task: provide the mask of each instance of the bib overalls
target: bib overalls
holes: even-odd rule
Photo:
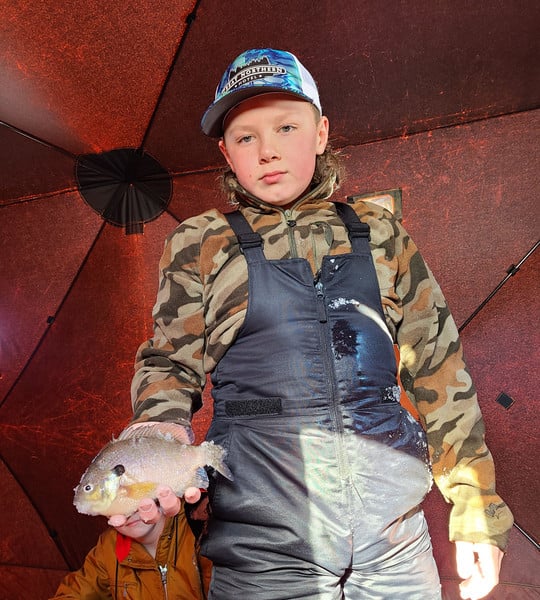
[[[207,438],[225,447],[234,482],[218,477],[210,492],[213,515],[202,550],[215,564],[210,596],[211,600],[279,600],[306,599],[427,600],[439,598],[439,581],[425,521],[419,505],[432,484],[424,430],[400,404],[393,343],[385,323],[376,275],[369,246],[369,227],[361,222],[349,205],[335,204],[348,229],[353,251],[349,255],[325,256],[315,280],[306,259],[266,260],[261,239],[238,211],[227,216],[247,262],[249,289],[247,315],[237,337],[212,373],[214,414]]]

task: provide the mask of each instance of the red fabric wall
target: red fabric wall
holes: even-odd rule
[[[131,415],[127,392],[135,349],[151,329],[150,315],[157,284],[157,263],[165,236],[181,219],[212,206],[227,207],[217,193],[216,173],[175,177],[170,213],[145,226],[145,235],[126,240],[124,232],[105,224],[92,250],[89,239],[101,224],[89,217],[87,241],[82,230],[73,245],[84,259],[70,289],[56,290],[67,299],[58,307],[58,300],[43,306],[36,299],[36,287],[14,273],[13,302],[30,306],[19,345],[31,334],[38,340],[43,328],[47,329],[30,362],[13,385],[2,408],[2,452],[16,478],[1,464],[0,478],[11,483],[0,488],[0,526],[4,536],[0,548],[0,575],[7,599],[23,597],[35,583],[30,597],[40,600],[53,593],[67,566],[57,548],[79,563],[104,524],[98,519],[77,514],[72,505],[73,489],[90,458]],[[538,148],[539,111],[531,111],[343,149],[347,176],[340,193],[346,195],[396,188],[402,188],[404,223],[440,282],[459,326],[503,278],[509,264],[517,264],[537,240],[539,218],[536,191],[539,187]],[[540,493],[535,461],[538,449],[534,415],[536,373],[538,362],[539,265],[537,252],[463,331],[463,341],[486,421],[488,442],[494,455],[499,477],[499,491],[512,507],[519,525],[539,539],[540,524],[535,502]],[[19,256],[46,256],[44,279],[52,278],[65,263],[64,229],[13,210],[13,219],[2,223],[3,252],[8,264]],[[532,598],[540,584],[534,547],[515,529],[503,567],[502,582],[492,599]],[[447,507],[435,490],[425,502],[435,550],[448,599],[458,598],[451,546],[447,541]],[[195,416],[195,428],[200,441],[208,425],[212,406],[206,393],[206,406]],[[507,411],[495,401],[502,390],[514,398],[515,404]],[[19,489],[15,481],[24,481],[24,491]],[[37,503],[33,507],[26,498],[26,493]],[[57,316],[46,326],[48,314]]]

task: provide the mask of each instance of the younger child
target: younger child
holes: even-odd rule
[[[180,511],[175,517],[167,518],[161,513],[156,523],[145,523],[138,511],[127,519],[123,525],[109,528],[100,537],[95,547],[89,552],[81,569],[67,575],[61,583],[53,599],[102,600],[154,600],[158,598],[181,600],[205,600],[210,576],[211,563],[203,557],[199,557],[194,536],[187,521],[182,504]]]

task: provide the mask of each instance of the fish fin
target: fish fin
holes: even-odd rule
[[[208,489],[209,485],[209,481],[208,474],[204,467],[199,467],[196,471],[194,487],[200,487],[198,488]]]
[[[129,498],[138,500],[144,498],[149,497],[153,497],[154,493],[156,489],[156,484],[153,482],[140,482],[127,485],[122,487],[123,494]]]
[[[160,422],[153,425],[147,425],[138,427],[134,426],[129,427],[120,433],[118,437],[115,441],[130,439],[146,438],[151,437],[155,437],[171,441],[179,441],[184,443],[185,438],[182,438],[178,430],[178,425],[172,423]]]
[[[226,450],[222,447],[216,444],[212,441],[201,443],[201,446],[205,447],[206,464],[210,466],[226,478],[232,481],[234,478],[232,473],[229,468],[225,463],[224,460],[226,456]]]
[[[120,476],[119,480],[121,488],[122,487],[127,487],[141,483],[136,479],[135,479],[127,473],[125,471],[124,474]]]

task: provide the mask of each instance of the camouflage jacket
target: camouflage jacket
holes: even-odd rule
[[[446,500],[453,504],[450,520],[450,539],[491,543],[504,549],[512,522],[512,514],[496,492],[493,460],[484,440],[484,426],[472,380],[465,364],[457,329],[438,285],[411,238],[392,214],[373,204],[359,202],[353,206],[360,218],[370,226],[372,255],[376,268],[387,325],[400,351],[399,374],[403,385],[427,433],[435,481]],[[132,387],[134,421],[155,420],[189,424],[193,413],[200,407],[202,391],[206,378],[233,342],[245,316],[248,296],[247,267],[235,237],[222,213],[212,210],[184,221],[168,238],[160,264],[161,277],[154,313],[154,336],[139,348]],[[245,198],[241,210],[251,225],[263,237],[265,256],[270,259],[302,257],[308,260],[314,273],[318,271],[323,256],[351,252],[347,232],[332,203],[320,196],[321,185],[287,210],[265,205],[253,198]]]

